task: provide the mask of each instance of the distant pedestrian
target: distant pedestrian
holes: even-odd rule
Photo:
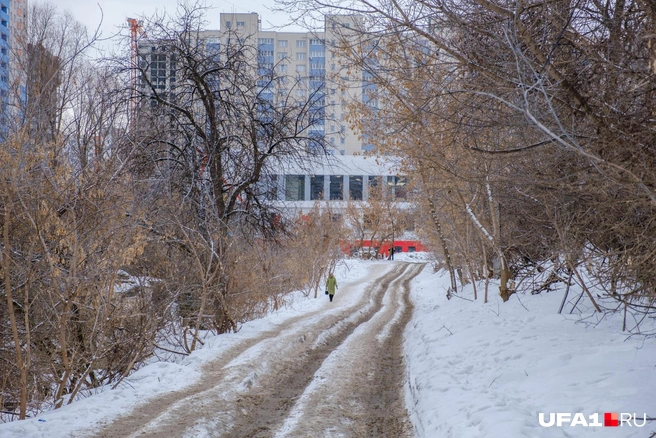
[[[388,251],[388,260],[394,260],[394,251],[395,253],[394,247],[390,247]]]
[[[333,298],[335,294],[335,290],[338,288],[337,281],[335,277],[332,272],[330,272],[326,282],[326,289],[329,296],[331,303],[333,300]]]

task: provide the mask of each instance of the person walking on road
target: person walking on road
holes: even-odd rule
[[[334,297],[335,291],[338,288],[337,281],[332,272],[330,272],[326,282],[326,289],[329,296],[330,302],[332,302]]]

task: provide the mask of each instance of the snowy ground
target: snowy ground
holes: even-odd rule
[[[595,315],[584,298],[577,306],[587,310],[581,315],[568,314],[572,304],[566,306],[567,314],[557,314],[565,290],[558,290],[537,295],[513,295],[506,304],[497,295],[497,285],[490,285],[490,303],[472,302],[455,297],[447,301],[444,292],[449,285],[448,277],[425,270],[414,282],[411,297],[415,305],[414,316],[406,330],[406,348],[409,384],[407,388],[410,411],[417,436],[453,438],[484,437],[651,437],[656,431],[656,421],[649,422],[643,427],[587,427],[580,425],[544,428],[539,425],[538,414],[561,413],[582,413],[589,424],[591,415],[598,413],[601,424],[605,413],[637,413],[641,425],[643,416],[656,417],[656,343],[653,339],[645,344],[641,338],[628,339],[622,328],[622,315],[601,318]],[[460,293],[462,297],[473,299],[471,286]],[[581,289],[574,286],[568,296],[577,299]]]
[[[643,414],[656,418],[656,342],[627,337],[621,330],[621,315],[601,319],[588,313],[581,315],[557,315],[563,290],[537,295],[512,296],[508,303],[501,303],[494,284],[490,284],[490,303],[472,302],[471,286],[449,301],[444,297],[449,279],[427,267],[412,283],[411,294],[415,314],[405,330],[407,372],[406,399],[416,436],[432,438],[503,437],[649,437],[656,432],[656,422],[649,422],[643,427],[592,427],[563,425],[545,428],[539,425],[538,414],[543,412],[547,421],[550,413],[582,413],[587,423],[596,412],[603,424],[603,413],[636,413],[640,425]],[[178,363],[154,363],[136,371],[118,390],[104,391],[55,411],[43,413],[37,418],[0,425],[0,437],[62,437],[81,436],[79,431],[107,423],[144,402],[197,382],[203,365],[233,346],[280,326],[298,316],[319,311],[328,305],[324,295],[316,300],[297,294],[287,307],[265,318],[245,324],[239,333],[209,338],[203,348]],[[388,264],[392,262],[349,261],[336,272],[341,285],[348,282],[362,286],[352,288],[349,300],[355,301],[376,278],[366,277],[371,263]],[[569,295],[576,298],[578,291],[574,288]]]

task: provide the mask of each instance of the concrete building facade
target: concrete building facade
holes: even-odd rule
[[[371,150],[371,146],[362,141],[359,133],[352,129],[347,120],[348,102],[367,99],[366,73],[345,63],[340,59],[337,47],[346,30],[357,25],[360,19],[356,16],[326,16],[324,30],[320,32],[290,32],[261,30],[260,17],[255,13],[221,13],[220,18],[220,29],[201,31],[197,37],[204,41],[206,51],[219,53],[220,47],[236,43],[245,48],[248,55],[258,58],[251,63],[257,68],[256,75],[262,88],[261,95],[273,101],[291,96],[302,101],[307,100],[310,105],[310,110],[319,116],[309,132],[310,137],[322,138],[327,146],[331,155],[352,155]],[[176,66],[163,45],[144,40],[140,42],[138,50],[142,65],[158,92],[168,92],[176,82]],[[271,73],[289,80],[267,81]]]
[[[258,74],[265,75],[267,70],[274,69],[278,75],[289,76],[295,88],[294,93],[298,99],[310,99],[312,105],[323,114],[321,122],[315,125],[309,135],[323,138],[333,155],[352,155],[371,149],[367,145],[363,145],[357,132],[350,127],[347,121],[347,103],[351,100],[360,100],[363,95],[363,86],[362,73],[351,66],[345,65],[339,58],[337,47],[344,30],[355,26],[360,19],[356,16],[325,16],[324,30],[320,32],[261,31],[259,14],[223,13],[220,17],[221,30],[217,34],[223,36],[233,34],[249,39],[257,45],[257,56]],[[284,84],[276,83],[270,93],[271,99],[288,95],[289,90],[284,88]]]

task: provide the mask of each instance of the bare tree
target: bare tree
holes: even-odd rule
[[[381,97],[391,100],[398,117],[385,125],[388,138],[378,142],[383,147],[396,139],[414,148],[423,141],[427,149],[446,159],[440,169],[459,180],[458,191],[439,191],[445,202],[460,204],[493,249],[500,266],[502,297],[513,290],[505,284],[522,266],[566,254],[574,269],[585,260],[604,260],[617,268],[600,280],[622,291],[614,295],[624,303],[634,303],[634,309],[653,308],[654,267],[650,249],[644,244],[654,237],[654,125],[649,114],[653,113],[653,8],[638,0],[602,5],[594,1],[576,2],[431,2],[361,1],[345,3],[279,1],[280,6],[295,11],[299,20],[318,12],[362,14],[365,25],[357,31],[361,37],[341,46],[347,60],[365,68],[378,56],[381,60],[375,80]],[[572,236],[557,235],[554,211],[562,211],[571,221],[564,231]],[[456,155],[442,153],[447,144]]]
[[[138,69],[138,82],[131,84],[131,95],[138,95],[138,110],[132,124],[131,137],[137,146],[138,166],[133,170],[149,181],[142,189],[157,198],[165,196],[175,200],[173,205],[161,205],[168,214],[153,218],[150,228],[159,242],[176,241],[176,250],[193,257],[196,289],[186,295],[193,304],[186,309],[195,313],[194,333],[206,326],[202,321],[208,313],[215,316],[214,324],[221,331],[237,330],[230,302],[236,284],[232,279],[233,248],[248,248],[252,239],[270,239],[283,230],[280,214],[269,200],[276,185],[268,183],[273,170],[282,163],[297,162],[301,164],[325,153],[323,139],[313,135],[312,129],[324,116],[324,88],[312,88],[307,78],[280,73],[277,65],[259,65],[255,37],[238,30],[223,30],[220,46],[210,41],[218,36],[204,29],[204,7],[182,6],[176,18],[155,17],[144,21],[143,28],[148,39],[139,43],[150,50],[140,52],[138,66],[124,60],[123,69]],[[167,72],[162,77],[151,74],[160,67]]]
[[[145,246],[142,203],[134,197],[133,182],[119,154],[120,148],[96,148],[91,152],[77,147],[79,138],[91,139],[96,145],[109,144],[111,137],[119,145],[121,116],[127,108],[111,98],[111,82],[99,80],[82,58],[77,24],[46,6],[33,8],[31,18],[34,24],[21,62],[32,67],[27,76],[26,99],[14,102],[24,106],[15,119],[17,123],[8,127],[5,140],[0,148],[1,159],[0,201],[3,210],[2,275],[3,305],[0,310],[4,330],[0,350],[3,365],[0,379],[3,383],[2,411],[16,411],[19,419],[48,407],[60,407],[87,390],[119,380],[152,352],[152,340],[161,320],[154,316],[159,311],[146,290],[124,294],[119,272],[141,255]],[[86,93],[101,97],[95,106],[80,97]],[[94,119],[99,123],[85,123]]]
[[[379,178],[367,181],[369,195],[368,200],[356,203],[352,201],[348,201],[345,213],[345,220],[347,235],[351,241],[355,242],[362,257],[371,258],[378,258],[382,247],[393,245],[395,237],[400,237],[408,229],[412,228],[411,211],[399,208],[393,193],[384,186]],[[364,241],[369,241],[370,245],[365,249]]]

